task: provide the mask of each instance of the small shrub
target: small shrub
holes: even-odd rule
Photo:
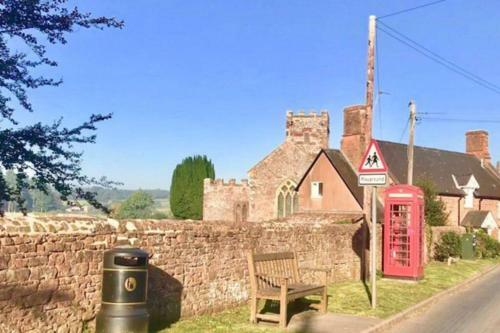
[[[480,229],[475,232],[476,240],[475,255],[479,258],[493,258],[500,257],[500,242],[489,236],[484,230]]]
[[[451,231],[444,233],[441,237],[439,241],[435,246],[435,250],[434,255],[435,259],[439,261],[444,261],[451,257],[458,257],[461,252],[461,239],[459,235],[454,232]]]

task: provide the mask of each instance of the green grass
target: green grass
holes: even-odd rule
[[[491,265],[500,264],[500,259],[492,260],[461,261],[448,267],[446,263],[433,262],[425,267],[425,278],[417,282],[410,282],[378,278],[377,285],[378,305],[376,309],[372,309],[369,300],[367,289],[363,283],[358,281],[353,281],[333,284],[329,286],[329,293],[330,297],[328,310],[332,312],[382,318],[386,318],[403,310],[431,296],[460,282]],[[249,306],[241,306],[217,314],[200,316],[180,321],[174,324],[168,329],[163,330],[164,333],[210,332],[219,333],[233,332],[244,333],[250,332],[265,333],[277,333],[282,331],[276,328],[249,324]]]
[[[377,284],[377,308],[372,310],[367,294],[366,287],[360,282],[348,282],[336,284],[329,286],[329,295],[332,295],[328,309],[332,312],[384,318],[391,316],[441,291],[451,287],[471,276],[475,273],[484,269],[491,265],[499,263],[499,260],[485,260],[467,261],[463,260],[450,266],[445,263],[433,262],[427,265],[425,269],[425,276],[420,282],[401,281],[389,279],[378,279]]]

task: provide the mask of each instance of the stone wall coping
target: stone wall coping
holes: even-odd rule
[[[0,218],[0,234],[25,234],[29,235],[42,234],[76,235],[81,234],[109,234],[113,233],[132,234],[160,234],[174,237],[179,234],[190,231],[203,232],[237,232],[250,229],[286,230],[299,228],[316,229],[345,228],[349,229],[350,224],[335,224],[335,221],[346,220],[341,215],[336,220],[328,214],[309,215],[304,214],[295,216],[293,218],[266,222],[249,222],[235,225],[229,222],[211,221],[177,220],[168,219],[160,220],[141,219],[127,220],[121,220],[84,216],[64,216],[60,215],[37,217],[39,216],[20,216]],[[360,225],[353,220],[352,228],[356,228]]]

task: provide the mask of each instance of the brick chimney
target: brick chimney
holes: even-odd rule
[[[371,139],[371,133],[370,128],[371,124],[368,118],[366,105],[355,105],[344,108],[344,129],[341,141],[341,150],[355,168],[358,166],[363,157],[362,155]]]
[[[489,152],[488,137],[488,132],[484,130],[475,130],[471,131],[466,131],[466,153],[469,154],[474,155],[482,161],[487,163],[491,163],[491,157]]]

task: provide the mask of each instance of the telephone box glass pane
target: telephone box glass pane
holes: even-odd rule
[[[411,206],[400,204],[391,204],[390,213],[391,218],[390,221],[390,235],[389,239],[390,259],[395,266],[410,267],[410,237],[409,230],[411,218]]]

